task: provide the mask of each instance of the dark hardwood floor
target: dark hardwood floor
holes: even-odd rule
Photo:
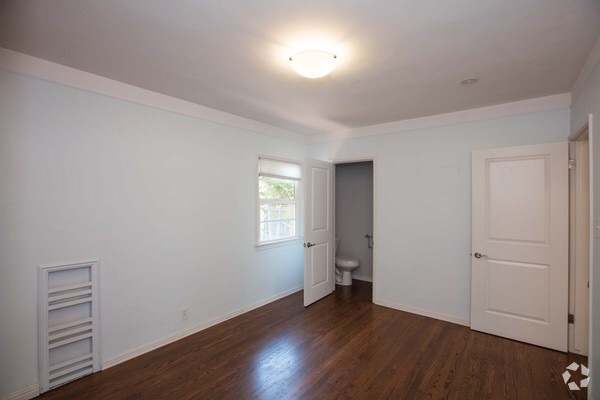
[[[351,288],[338,287],[335,293],[305,309],[302,304],[302,292],[297,293],[119,365],[71,383],[42,395],[41,399],[305,399],[522,399],[531,400],[586,399],[586,391],[571,392],[563,382],[561,375],[572,361],[585,362],[585,357],[566,354],[473,331],[468,328],[371,304],[371,284],[355,280]]]

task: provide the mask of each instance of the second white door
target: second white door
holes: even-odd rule
[[[547,144],[477,150],[472,153],[472,252],[471,328],[477,330],[550,348],[562,351],[567,351],[568,280],[568,143]]]

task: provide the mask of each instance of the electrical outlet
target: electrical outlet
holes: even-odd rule
[[[185,320],[188,319],[189,315],[189,308],[187,307],[182,307],[180,311],[180,316],[181,320]]]

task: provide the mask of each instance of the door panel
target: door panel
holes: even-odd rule
[[[488,240],[539,243],[547,243],[549,236],[548,232],[547,217],[549,202],[549,186],[545,179],[548,175],[548,156],[528,159],[512,159],[487,160],[489,173],[488,216]]]
[[[548,287],[548,266],[544,265],[492,260],[488,260],[486,267],[487,271],[486,282],[488,286],[487,311],[501,315],[512,316],[536,322],[548,323],[549,298]],[[510,296],[506,296],[506,291],[510,291]]]
[[[566,351],[567,343],[568,281],[568,151],[567,143],[548,144],[479,150],[473,150],[473,238],[471,322],[472,329],[478,330],[559,350]]]
[[[330,191],[327,189],[331,179],[331,171],[327,168],[315,166],[312,166],[311,171],[312,184],[311,188],[312,198],[311,197],[312,213],[311,230],[313,234],[317,231],[331,229],[329,218],[329,197]]]
[[[312,281],[311,283],[312,287],[316,286],[325,282],[329,279],[329,268],[323,268],[324,264],[326,266],[329,260],[329,256],[328,241],[323,243],[317,244],[313,247],[311,252],[312,262]]]
[[[330,163],[309,159],[305,159],[305,251],[304,282],[304,305],[306,306],[330,294],[334,288],[334,212],[334,166]]]

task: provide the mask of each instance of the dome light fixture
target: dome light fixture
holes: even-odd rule
[[[333,71],[336,67],[337,56],[335,54],[319,50],[309,50],[305,51],[302,51],[290,57],[289,58],[291,67],[300,75],[304,77],[314,79],[324,77]]]

